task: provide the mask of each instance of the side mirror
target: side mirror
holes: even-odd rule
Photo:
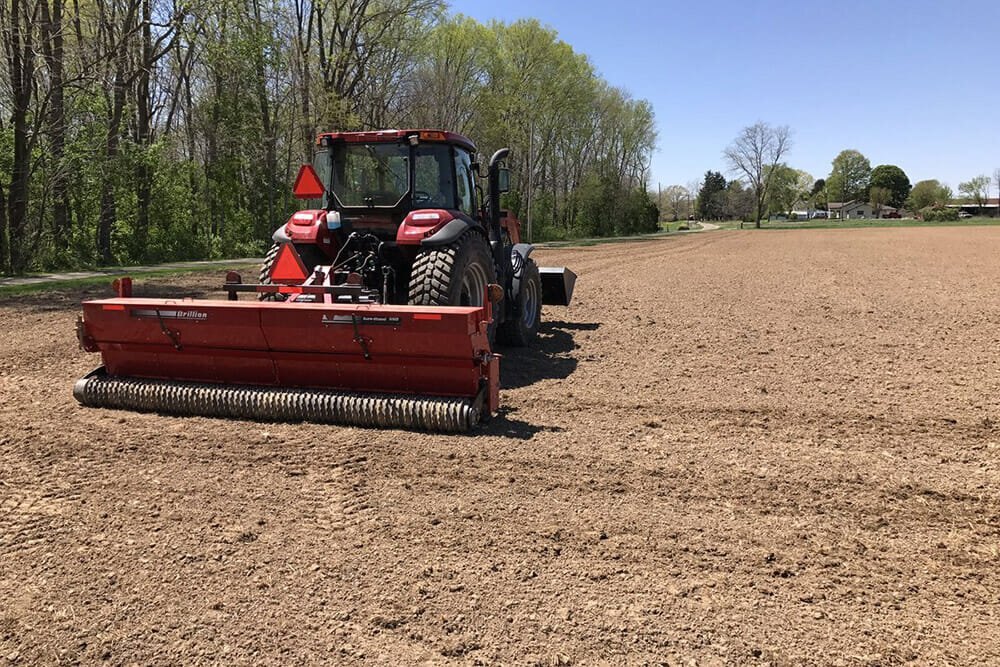
[[[509,169],[505,168],[498,169],[498,192],[505,193],[510,191],[510,174]]]
[[[304,164],[300,169],[295,181],[293,189],[294,196],[298,199],[320,199],[326,194],[326,188],[313,166],[309,164]]]

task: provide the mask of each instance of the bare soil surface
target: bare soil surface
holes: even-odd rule
[[[113,664],[661,664],[976,665],[1000,663],[1000,488],[1000,227],[709,233],[654,241],[537,252],[541,264],[567,264],[581,276],[572,308],[547,308],[539,348],[505,353],[503,413],[471,436],[181,418],[80,408],[71,397],[72,382],[99,362],[76,347],[74,323],[81,292],[32,295],[0,301],[0,664],[108,663]],[[137,293],[220,296],[214,275],[138,283]]]

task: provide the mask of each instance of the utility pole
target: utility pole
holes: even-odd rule
[[[527,242],[531,243],[533,238],[532,233],[532,218],[531,209],[533,196],[533,188],[534,156],[533,149],[534,127],[534,120],[532,119],[529,125],[528,173],[528,183],[526,209],[526,220]]]
[[[1000,166],[994,170],[994,180],[997,186],[998,193],[997,204],[996,217],[1000,217]]]
[[[659,222],[661,222],[664,215],[662,203],[662,189],[661,184],[658,180],[657,186],[658,194],[657,198],[658,218],[658,228],[659,226]]]

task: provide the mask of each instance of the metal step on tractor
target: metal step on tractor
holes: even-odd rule
[[[538,268],[531,257],[533,246],[522,241],[520,221],[500,208],[500,196],[509,189],[509,172],[502,166],[509,149],[497,150],[486,168],[486,195],[474,143],[459,134],[434,130],[389,130],[372,132],[333,132],[318,136],[314,161],[300,169],[293,188],[296,198],[315,201],[314,207],[296,213],[276,231],[256,284],[244,284],[241,276],[231,271],[224,285],[229,301],[133,298],[130,279],[116,280],[117,298],[85,301],[77,332],[83,349],[102,354],[103,365],[76,383],[73,395],[86,406],[248,419],[304,421],[465,432],[499,408],[499,360],[494,345],[525,346],[537,339],[543,305],[570,305],[576,275],[566,268]],[[251,301],[238,299],[248,291],[257,297]]]

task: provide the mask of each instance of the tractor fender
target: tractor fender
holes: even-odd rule
[[[325,223],[326,210],[305,210],[294,213],[285,225],[281,226],[272,236],[273,242],[280,243],[294,242],[302,244],[331,245],[331,235]]]
[[[278,244],[282,244],[291,242],[291,239],[286,230],[286,225],[282,225],[273,233],[272,238],[273,242]]]
[[[533,244],[523,243],[519,243],[514,245],[511,249],[512,279],[510,298],[507,303],[513,304],[517,303],[517,296],[520,292],[521,286],[521,280],[523,276],[523,268],[535,248]],[[514,317],[520,313],[513,313]]]
[[[438,246],[447,245],[457,240],[462,234],[471,229],[481,229],[480,225],[472,219],[467,219],[463,217],[456,217],[445,224],[438,230],[431,235],[425,238],[420,241],[421,246]]]
[[[535,248],[533,244],[525,243],[519,243],[512,246],[512,253],[516,253],[520,255],[523,260],[527,260]]]

